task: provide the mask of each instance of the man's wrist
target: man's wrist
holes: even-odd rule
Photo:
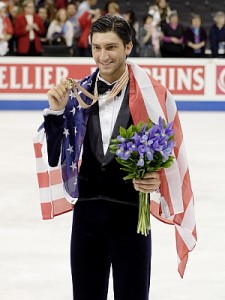
[[[65,110],[65,109],[60,110],[56,111],[57,110],[51,110],[50,108],[46,108],[45,110],[44,108],[43,114],[44,116],[53,115],[58,116],[63,114]]]

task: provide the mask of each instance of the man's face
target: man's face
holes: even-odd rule
[[[96,64],[100,71],[100,76],[109,82],[113,82],[118,79],[122,75],[125,70],[125,64],[126,58],[130,53],[132,49],[132,43],[130,43],[125,46],[121,40],[116,33],[110,31],[105,33],[94,33],[92,37],[92,54]]]
[[[67,13],[68,17],[74,16],[76,13],[76,6],[73,4],[69,4],[67,7]]]

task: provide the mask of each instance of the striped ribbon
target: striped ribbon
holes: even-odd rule
[[[94,91],[94,95],[90,93],[85,89],[75,80],[71,78],[67,79],[68,88],[72,88],[77,100],[81,106],[82,108],[86,109],[90,107],[97,102],[99,98],[97,86],[97,81],[96,79]],[[108,100],[116,96],[127,84],[129,80],[128,68],[127,70],[127,67],[125,71],[122,75],[118,80],[106,98],[106,100]],[[93,100],[91,104],[89,105],[83,101],[78,92],[78,90],[79,90],[88,97]],[[99,73],[98,72],[97,77],[98,78],[99,77]]]

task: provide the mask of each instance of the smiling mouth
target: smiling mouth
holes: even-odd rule
[[[112,62],[108,63],[100,63],[103,67],[107,67],[107,66],[111,65]]]

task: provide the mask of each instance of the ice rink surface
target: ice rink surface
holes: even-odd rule
[[[32,139],[35,130],[42,121],[42,112],[28,112],[0,111],[0,187],[1,191],[0,198],[0,300],[72,300],[69,254],[72,212],[49,221],[42,221],[40,211]],[[152,219],[153,250],[151,287],[150,300],[225,300],[225,112],[217,113],[207,112],[181,112],[180,116],[184,134],[195,200],[198,241],[196,248],[190,255],[184,279],[180,279],[177,269],[177,262],[175,245],[174,228]],[[109,294],[108,299],[113,300],[112,280],[110,280]]]

